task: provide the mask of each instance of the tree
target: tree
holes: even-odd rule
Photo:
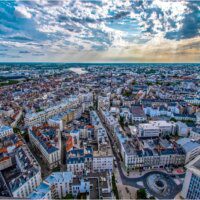
[[[23,136],[26,142],[29,142],[29,135],[26,131],[22,136]]]
[[[14,127],[13,130],[14,133],[20,133],[20,129],[16,127]]]
[[[74,199],[71,193],[69,193],[62,199]]]
[[[123,95],[127,97],[130,97],[132,93],[131,91],[127,90],[125,91],[124,91]]]
[[[145,189],[141,189],[137,190],[137,199],[147,199],[147,194]]]
[[[136,81],[134,79],[132,82],[132,85],[135,85],[136,83]]]
[[[124,126],[124,117],[122,116],[120,116],[119,122],[122,127]]]
[[[174,122],[178,122],[177,121],[176,119],[172,117],[170,120]]]
[[[154,200],[155,198],[156,197],[153,196],[149,197],[149,199]]]
[[[116,182],[114,174],[112,176],[112,185],[113,191],[115,195],[116,199],[119,199],[119,195],[118,190],[116,184]]]

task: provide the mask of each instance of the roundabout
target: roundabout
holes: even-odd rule
[[[160,199],[169,199],[173,198],[179,188],[178,187],[172,178],[168,175],[164,173],[158,172],[154,171],[156,172],[150,172],[144,175],[143,183],[148,192]]]
[[[151,174],[153,175],[149,175],[146,180],[148,187],[155,192],[161,194],[165,193],[168,187],[168,185],[162,174]]]

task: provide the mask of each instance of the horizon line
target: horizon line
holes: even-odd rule
[[[46,64],[50,63],[61,64],[200,64],[200,62],[47,62],[49,61],[45,62],[46,61],[38,62],[24,61],[20,62],[16,62],[12,61],[8,62],[1,62],[0,60],[0,64],[24,64],[28,63],[35,64],[43,64],[47,63]]]

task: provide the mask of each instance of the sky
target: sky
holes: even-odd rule
[[[0,62],[200,62],[200,1],[183,0],[105,0],[24,0],[0,0]]]

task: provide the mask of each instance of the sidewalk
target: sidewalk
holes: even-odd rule
[[[119,184],[117,184],[117,186],[119,194],[120,199],[136,199],[137,195],[136,196],[137,190],[137,189],[133,187]]]
[[[117,167],[114,171],[115,176],[117,184],[122,184],[121,176],[120,176],[118,168]]]
[[[185,173],[178,173],[177,170],[175,170],[171,173],[166,171],[165,169],[161,169],[157,168],[158,169],[154,168],[156,169],[151,169],[140,172],[138,171],[140,170],[130,171],[129,174],[125,171],[123,167],[122,166],[122,170],[125,176],[129,178],[139,178],[143,176],[144,175],[149,172],[156,171],[165,173],[169,175],[181,175]]]

